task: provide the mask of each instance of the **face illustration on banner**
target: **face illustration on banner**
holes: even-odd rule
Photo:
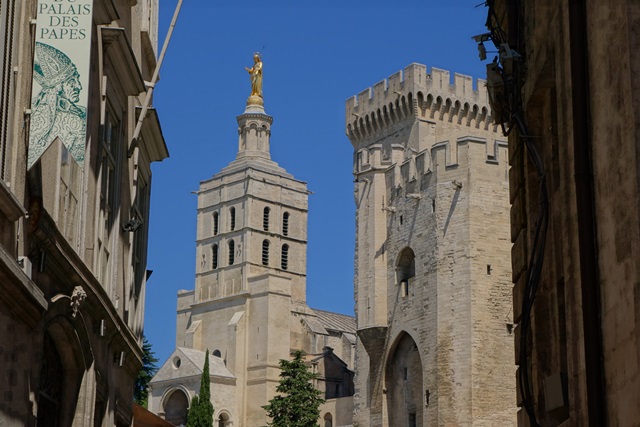
[[[28,168],[31,168],[53,142],[58,138],[81,168],[84,164],[86,136],[86,107],[88,100],[88,85],[90,44],[92,25],[92,0],[39,0],[34,61],[32,110],[29,143]]]
[[[82,87],[79,74],[76,67],[64,53],[51,46],[36,42],[36,61],[34,67],[34,78],[41,87],[40,91],[33,100],[28,163],[30,168],[56,138],[59,138],[79,165],[83,166],[86,129],[86,107],[78,104]]]

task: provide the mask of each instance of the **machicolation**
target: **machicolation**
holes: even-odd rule
[[[346,105],[346,133],[350,140],[355,143],[372,138],[387,129],[409,117],[415,117],[429,121],[445,121],[487,130],[492,126],[494,131],[498,128],[493,123],[486,86],[486,80],[477,79],[477,89],[473,89],[473,80],[470,76],[454,73],[454,84],[450,84],[450,72],[433,67],[428,74],[426,65],[413,63],[404,69],[379,82],[347,100]]]

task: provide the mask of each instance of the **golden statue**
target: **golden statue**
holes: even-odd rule
[[[246,104],[254,104],[263,105],[262,82],[262,62],[259,53],[255,53],[253,57],[254,63],[251,68],[245,67],[247,71],[251,76],[251,94]]]

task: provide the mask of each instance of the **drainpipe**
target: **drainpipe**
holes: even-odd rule
[[[587,22],[585,1],[569,0],[569,24],[571,73],[573,120],[575,184],[577,212],[580,273],[580,280],[582,295],[582,309],[584,336],[584,346],[586,374],[588,424],[594,426],[606,426],[606,414],[600,306],[599,274],[596,242],[592,161],[592,146],[588,65]]]

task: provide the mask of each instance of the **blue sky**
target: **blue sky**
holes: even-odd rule
[[[345,100],[414,62],[473,76],[484,78],[484,67],[471,36],[485,32],[486,7],[477,7],[481,0],[410,1],[391,6],[394,2],[350,0],[316,2],[296,1],[243,1],[185,0],[161,72],[161,79],[156,87],[154,105],[158,110],[170,157],[152,168],[153,173],[149,249],[147,268],[155,271],[147,284],[145,332],[162,364],[175,346],[176,293],[180,289],[193,289],[195,267],[196,197],[193,193],[201,181],[209,178],[234,159],[237,149],[237,115],[241,114],[250,91],[249,77],[243,67],[252,65],[252,55],[256,50],[263,54],[265,111],[274,117],[271,140],[271,158],[300,180],[306,181],[313,194],[309,196],[307,288],[308,304],[312,307],[353,315],[353,265],[355,226],[355,207],[353,197],[352,148],[345,134]],[[161,0],[160,19],[160,38],[165,37],[177,0]]]

